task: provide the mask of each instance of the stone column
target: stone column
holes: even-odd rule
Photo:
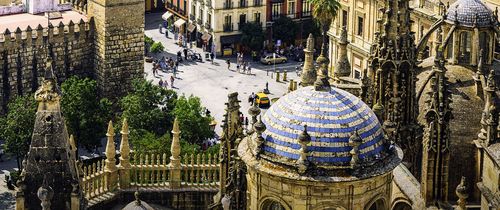
[[[470,65],[475,66],[477,65],[479,45],[480,45],[479,38],[479,31],[477,27],[475,27],[474,30],[472,38],[471,53],[471,60]]]
[[[107,137],[107,143],[105,152],[106,156],[104,172],[105,174],[105,178],[106,182],[105,183],[109,191],[113,191],[116,189],[117,183],[117,178],[118,180],[117,173],[116,161],[115,156],[116,154],[114,142],[114,135],[115,137],[112,121],[109,121],[108,126],[108,130],[106,135]]]
[[[455,30],[453,33],[453,51],[452,60],[452,64],[458,64],[458,60],[460,48],[460,32],[459,30]]]
[[[181,147],[180,144],[180,140],[179,136],[181,132],[179,128],[178,118],[175,118],[172,133],[173,134],[171,148],[171,154],[169,166],[170,176],[170,187],[173,189],[177,189],[181,187],[181,173],[180,152]]]
[[[121,139],[120,148],[120,163],[118,167],[119,173],[120,189],[126,189],[130,187],[130,171],[131,167],[130,160],[129,154],[130,156],[130,149],[128,140],[129,130],[128,126],[127,119],[125,118],[122,125],[121,135],[122,135]]]

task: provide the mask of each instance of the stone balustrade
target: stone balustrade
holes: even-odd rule
[[[83,166],[83,178],[82,187],[84,194],[85,197],[90,200],[103,194],[109,191],[105,183],[105,174],[103,170],[104,168],[104,161],[99,161],[86,166]]]
[[[167,160],[167,154],[141,153],[133,153],[129,159],[130,149],[128,143],[128,126],[126,120],[122,126],[119,165],[116,161],[114,143],[114,132],[112,122],[109,123],[107,135],[108,140],[106,147],[106,159],[88,165],[82,166],[83,173],[82,186],[85,197],[90,201],[98,198],[108,193],[113,193],[120,190],[134,189],[149,190],[153,189],[159,191],[184,190],[197,189],[202,188],[210,190],[218,190],[220,174],[219,156],[210,154],[195,154],[180,156],[179,128],[177,121],[174,123],[172,147],[171,146],[172,154]]]

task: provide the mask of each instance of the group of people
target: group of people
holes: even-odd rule
[[[158,84],[160,87],[167,88],[168,88],[169,83],[168,82],[167,80],[164,81],[161,77]],[[173,88],[174,86],[175,77],[172,74],[170,77],[170,87]]]
[[[243,60],[243,53],[237,53],[237,60],[236,69],[238,73],[251,74],[251,67],[249,62]],[[228,67],[228,70],[230,70],[231,63],[229,59],[225,61]]]
[[[168,59],[164,56],[159,60],[154,60],[153,63],[153,76],[157,76],[158,74],[158,69],[166,71],[171,70],[173,70],[172,71],[174,75],[174,78],[176,74],[178,69],[179,61],[177,60],[174,61],[173,59],[169,57]]]

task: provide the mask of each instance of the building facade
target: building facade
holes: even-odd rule
[[[188,30],[189,20],[188,14],[189,0],[166,0],[165,5],[167,12],[162,15],[162,19],[167,22],[167,27],[173,29],[174,35],[174,39],[180,44],[187,44],[185,43],[188,39],[189,34]]]
[[[312,13],[312,5],[306,0],[267,0],[266,13],[266,24],[268,39],[267,44],[276,44],[275,41],[277,40],[273,40],[272,29],[273,22],[282,16],[286,16],[296,21],[299,25],[299,31],[296,38],[296,43],[287,43],[290,44],[298,45],[302,44],[305,45],[305,41],[302,40],[307,40],[308,34],[304,34],[304,27],[303,23],[311,23]]]
[[[331,77],[332,77],[335,65],[341,56],[341,50],[342,44],[341,40],[342,28],[345,27],[347,32],[347,40],[349,44],[347,48],[347,55],[351,65],[351,76],[360,79],[363,71],[367,66],[371,48],[376,35],[376,32],[381,29],[377,29],[377,20],[382,17],[383,12],[377,9],[383,7],[383,1],[359,0],[340,0],[341,7],[335,20],[332,24],[328,33],[330,42],[329,46],[330,72]]]
[[[190,18],[196,22],[196,42],[198,47],[202,47],[206,52],[213,52],[217,55],[230,55],[244,50],[240,42],[241,36],[241,30],[242,24],[249,22],[256,22],[264,27],[266,2],[263,0],[224,0],[220,1],[208,0],[199,0],[191,2]]]

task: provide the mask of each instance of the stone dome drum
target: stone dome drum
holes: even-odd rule
[[[446,15],[447,15],[446,20],[453,23],[457,21],[460,25],[472,27],[472,26],[476,25],[479,27],[495,26],[496,21],[493,17],[493,12],[480,0],[458,0],[452,4],[449,8]]]
[[[327,169],[348,167],[352,156],[351,151],[352,147],[348,140],[356,133],[361,139],[361,143],[358,148],[359,152],[358,156],[361,161],[366,163],[381,157],[385,146],[382,128],[374,112],[359,98],[343,90],[332,87],[330,91],[315,91],[314,87],[310,86],[299,89],[284,96],[271,106],[262,119],[267,128],[263,134],[264,142],[262,157],[275,162],[280,162],[287,165],[292,165],[300,156],[300,149],[299,136],[307,124],[307,133],[312,137],[307,149],[309,162],[319,167]]]

